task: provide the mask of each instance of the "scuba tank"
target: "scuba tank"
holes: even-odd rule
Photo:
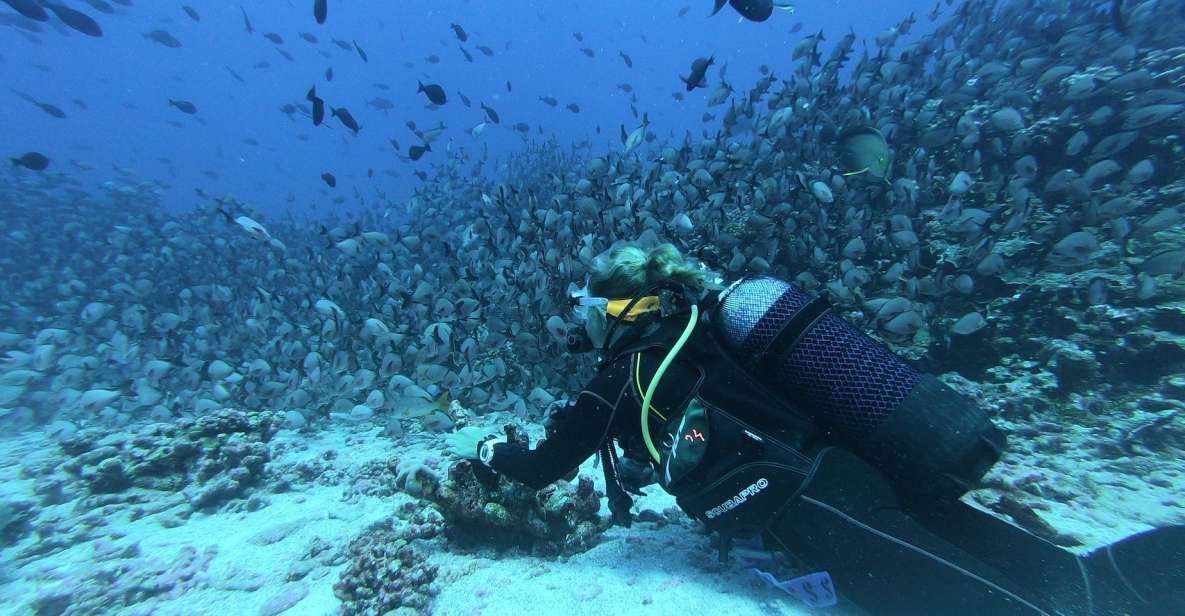
[[[811,297],[791,283],[771,277],[743,278],[724,290],[710,313],[712,333],[737,362],[800,413],[807,415],[822,429],[824,437],[850,449],[874,463],[907,495],[955,499],[975,483],[998,458],[1005,437],[991,423],[986,410],[929,374],[919,372],[889,350],[832,312],[825,296]]]

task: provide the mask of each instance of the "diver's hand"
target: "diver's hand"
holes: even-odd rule
[[[446,436],[446,450],[453,455],[463,459],[476,460],[478,457],[478,445],[486,436],[480,428],[471,426],[460,429]]]

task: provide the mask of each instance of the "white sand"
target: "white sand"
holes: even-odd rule
[[[346,564],[327,567],[308,560],[312,567],[300,581],[288,582],[285,577],[301,563],[314,537],[342,548],[366,526],[388,516],[410,497],[400,494],[388,499],[365,496],[350,504],[342,499],[344,486],[312,486],[303,491],[268,495],[270,505],[256,512],[208,515],[196,514],[175,529],[162,526],[160,520],[174,514],[169,510],[130,522],[125,512],[111,516],[92,539],[14,570],[11,560],[16,551],[37,541],[35,534],[4,551],[4,583],[0,585],[0,613],[25,614],[33,597],[63,580],[113,563],[110,558],[95,560],[95,544],[105,541],[121,546],[139,544],[140,555],[126,562],[136,567],[154,559],[171,563],[187,548],[214,552],[201,583],[175,597],[156,599],[109,614],[146,613],[195,616],[255,615],[274,596],[287,592],[308,593],[282,614],[321,616],[335,613],[339,603],[332,590]],[[614,528],[607,532],[600,544],[585,553],[561,560],[498,554],[488,550],[471,553],[449,551],[445,539],[434,540],[426,547],[440,546],[430,557],[440,568],[433,614],[466,616],[535,613],[576,615],[598,613],[608,608],[651,614],[683,614],[709,604],[714,612],[733,614],[804,614],[810,611],[733,566],[731,570],[719,565],[706,537],[689,525],[637,523],[630,529]],[[299,435],[286,431],[277,436],[273,444],[304,443],[305,450],[285,449],[272,463],[279,465],[317,458],[330,448],[338,452],[333,467],[346,468],[399,454],[404,460],[432,453],[421,446],[397,450],[375,430],[364,434],[339,432]],[[18,478],[20,463],[58,456],[57,447],[46,447],[44,435],[29,434],[0,441],[0,481],[6,497],[35,500],[31,481]],[[674,500],[654,488],[637,506],[661,511],[674,505]],[[71,502],[45,509],[42,514],[74,519]],[[600,471],[589,463],[581,470],[601,482]]]

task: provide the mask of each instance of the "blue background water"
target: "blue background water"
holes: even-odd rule
[[[531,125],[530,139],[541,141],[552,135],[564,146],[590,139],[593,155],[619,146],[619,124],[630,131],[640,123],[629,111],[629,97],[616,84],[631,83],[659,138],[716,129],[727,106],[706,107],[722,63],[739,99],[757,81],[761,63],[784,79],[798,63],[790,59],[793,45],[808,33],[826,30],[825,51],[851,27],[861,39],[869,39],[913,12],[919,17],[911,36],[928,31],[930,5],[914,0],[876,2],[803,2],[793,14],[779,11],[766,23],[740,22],[729,6],[710,19],[711,2],[455,2],[330,1],[326,25],[314,23],[311,0],[242,2],[256,33],[247,35],[238,3],[192,0],[202,20],[193,22],[176,2],[137,2],[133,7],[114,6],[120,14],[106,16],[80,1],[70,4],[97,18],[106,36],[96,39],[65,29],[54,18],[33,41],[12,27],[0,28],[0,55],[7,88],[0,95],[8,157],[36,149],[55,161],[51,170],[66,171],[91,186],[117,177],[112,165],[134,170],[136,179],[164,181],[162,207],[183,210],[196,204],[195,187],[217,196],[233,194],[266,213],[316,214],[355,207],[355,190],[369,203],[381,190],[394,200],[410,196],[419,179],[411,174],[445,160],[446,143],[469,150],[475,160],[487,152],[496,160],[523,147],[523,137],[511,127],[519,121]],[[301,103],[313,83],[328,105],[347,107],[363,127],[356,137],[331,117],[319,128],[299,112],[290,118],[279,110],[285,103]],[[449,128],[418,164],[399,160],[388,139],[398,140],[404,155],[417,138],[404,124],[411,119],[423,130],[442,121]],[[718,64],[709,74],[709,88],[690,93],[682,103],[673,99],[693,58],[715,53]],[[434,111],[416,91],[416,79],[443,84],[450,101]],[[485,120],[479,100],[497,109],[503,121],[476,140],[465,131]],[[69,117],[56,119],[16,95],[15,90],[62,108]],[[143,37],[154,29],[167,30],[184,44],[177,50]],[[464,26],[474,63],[465,62],[449,22]],[[359,42],[370,62],[331,43],[331,38]],[[262,34],[279,33],[294,61],[285,60]],[[193,101],[199,114],[189,117],[166,103],[169,98]],[[377,95],[393,101],[395,108],[385,113],[366,105]],[[329,189],[319,177],[325,170],[337,176],[337,189]],[[299,32],[311,32],[321,40],[316,46],[300,39]],[[552,109],[538,100],[542,96],[553,96],[561,103]],[[496,55],[487,58],[475,46],[488,45]],[[471,109],[461,103],[458,90],[474,101]],[[618,51],[631,55],[634,67],[626,67]],[[700,117],[706,110],[718,118],[705,124]],[[582,108],[577,115],[564,108],[573,101]],[[246,80],[241,84],[223,67],[230,67]],[[324,80],[325,68],[333,67],[334,81]],[[431,53],[441,57],[437,65],[424,61]],[[596,58],[585,57],[582,46],[595,50]],[[375,82],[390,84],[390,92],[374,87]],[[803,30],[789,33],[798,20]],[[252,68],[266,59],[268,68]]]

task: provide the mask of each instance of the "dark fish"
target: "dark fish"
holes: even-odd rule
[[[346,108],[331,108],[331,114],[335,117],[337,117],[342,124],[351,130],[356,134],[360,130],[360,126]]]
[[[627,66],[628,67],[632,68],[633,64],[632,58],[627,54],[619,50],[619,54]]]
[[[703,122],[707,122],[711,121],[715,119],[715,116],[709,113],[705,112],[702,116],[702,118],[701,118]]]
[[[263,37],[267,39],[275,44],[279,45],[284,43],[282,36],[274,32],[264,33]]]
[[[169,33],[163,30],[155,30],[144,35],[144,37],[159,43],[167,47],[174,48],[178,48],[182,47],[181,41],[179,41]]]
[[[353,48],[351,43],[343,40],[335,39],[331,39],[333,43],[343,50],[347,51],[351,51]]]
[[[418,161],[422,157],[425,152],[431,151],[430,144],[425,144],[423,145],[414,145],[409,147],[409,156],[412,161]]]
[[[325,72],[325,76],[327,81],[332,81],[333,79],[333,71],[332,67],[327,67],[326,71]]]
[[[538,100],[552,107],[557,107],[558,101],[553,97],[547,96],[545,97],[539,97]]]
[[[188,114],[195,114],[197,110],[195,105],[189,101],[168,99],[168,105],[175,107],[182,112]]]
[[[514,128],[520,132],[525,133],[529,132],[530,127],[527,123],[519,122],[514,125]]]
[[[355,49],[361,58],[364,62],[368,63],[368,57],[364,50],[354,41],[353,45]]]
[[[278,47],[274,47],[273,49],[288,61],[294,61],[294,57],[288,52],[283,49]]]
[[[914,24],[916,24],[916,16],[911,12],[908,18],[905,19],[902,23],[897,26],[897,30],[899,34],[905,35],[909,34]]]
[[[390,91],[390,86],[385,83],[377,82],[371,85],[373,85],[373,87],[386,91]]]
[[[1118,33],[1123,34],[1127,34],[1127,29],[1124,15],[1123,14],[1123,0],[1112,0],[1111,3],[1110,14],[1113,26]]]
[[[327,17],[327,0],[314,0],[313,12],[315,19],[318,24],[324,24]]]
[[[102,31],[98,23],[84,13],[57,3],[45,3],[44,5],[48,8],[64,23],[77,31],[92,37],[102,37]]]
[[[183,10],[192,20],[197,21],[201,20],[200,14],[193,8],[187,5],[181,5]]]
[[[581,48],[581,52],[585,55],[590,58],[595,58],[595,51],[587,47],[583,47],[585,48]]]
[[[423,92],[431,102],[436,105],[444,105],[448,99],[442,87],[436,84],[431,84],[425,85],[418,81],[418,86],[417,93]]]
[[[245,83],[245,80],[235,71],[228,66],[223,67],[231,74],[233,78],[240,82]]]
[[[471,102],[469,98],[458,90],[458,95],[463,103],[467,108],[471,107]]]
[[[337,182],[335,176],[328,172],[324,172],[321,174],[321,178],[329,187],[333,188],[336,187]]]
[[[468,36],[464,29],[459,25],[455,23],[451,23],[450,26],[453,30],[458,40],[462,42],[466,42],[468,40]]]
[[[312,44],[316,44],[320,41],[316,36],[310,33],[305,32],[301,32],[299,36],[304,40]]]
[[[254,31],[248,16],[244,9],[240,4],[240,8],[244,21],[245,29],[248,34],[252,34]]]
[[[35,102],[36,105],[48,114],[56,118],[62,119],[67,117],[64,111],[52,104],[39,102]]]
[[[507,79],[506,85],[507,91],[510,92],[512,91],[512,85],[510,81],[508,80]]]
[[[672,97],[677,101],[683,101],[684,99],[684,94],[681,92],[674,92],[676,93],[672,93]]]
[[[477,49],[487,56],[491,58],[494,54],[492,49],[486,46],[477,46]]]
[[[318,126],[322,123],[324,116],[324,101],[316,95],[315,86],[312,86],[306,95],[306,100],[310,101],[313,105],[312,110],[312,117],[314,125]]]
[[[44,22],[49,20],[49,16],[42,6],[34,0],[2,0],[18,13],[25,17],[38,21]]]
[[[397,140],[396,140],[392,138],[388,140],[392,145],[395,150],[397,151],[401,150],[401,148]]]
[[[466,50],[464,48],[459,46],[460,47],[458,47],[465,58],[467,62],[472,62],[474,61],[472,55]]]
[[[632,93],[633,89],[632,85],[627,83],[622,83],[617,85],[617,88],[621,90],[626,93]]]
[[[571,103],[566,106],[568,110],[572,112],[573,113],[579,113],[581,109],[580,109],[579,105],[578,105],[574,103]]]
[[[740,15],[746,19],[757,22],[761,22],[766,20],[772,15],[773,9],[773,0],[726,0],[714,0],[714,9],[710,15],[715,15],[726,3],[732,6]]]
[[[425,58],[425,61],[431,64],[438,64],[440,61],[440,57],[435,54],[431,54]]]
[[[374,174],[374,172],[373,168],[368,168],[367,175],[368,178],[373,178]]]
[[[495,110],[487,106],[483,103],[480,103],[480,106],[484,111],[487,117],[491,121],[496,124],[500,124],[500,118]]]
[[[686,85],[686,90],[689,92],[698,87],[706,87],[706,73],[708,69],[714,62],[714,56],[707,58],[698,58],[692,62],[689,74],[686,78],[681,76],[680,78]]]
[[[41,171],[47,168],[50,161],[47,157],[40,153],[31,151],[26,153],[20,157],[10,159],[13,166],[21,166],[36,171]]]
[[[583,42],[584,38],[581,32],[575,32],[574,31],[573,36],[578,42]]]

